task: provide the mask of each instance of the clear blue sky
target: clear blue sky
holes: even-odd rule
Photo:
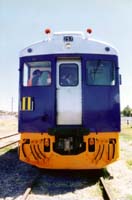
[[[132,0],[61,0],[0,0],[0,71],[0,110],[11,110],[11,99],[13,96],[14,102],[14,110],[17,110],[18,104],[18,79],[19,57],[20,50],[33,43],[41,40],[45,37],[42,31],[49,26],[54,31],[84,31],[90,26],[93,30],[93,38],[105,41],[115,46],[119,52],[119,56],[120,72],[122,75],[121,98],[121,109],[128,105],[132,106]]]

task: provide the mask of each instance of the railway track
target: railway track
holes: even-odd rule
[[[23,194],[20,200],[27,200],[28,198],[30,199],[29,195],[32,193],[33,187],[35,187],[35,185],[40,177],[43,173],[42,174],[40,170],[36,176],[35,176],[33,180],[31,180],[31,181]],[[101,197],[105,200],[113,200],[113,199],[112,195],[111,195],[108,187],[106,183],[104,178],[102,177],[100,177],[99,180],[101,189],[103,193],[103,197]]]
[[[34,185],[37,181],[41,174],[40,170],[38,173],[31,182],[30,182],[28,187],[27,187],[20,200],[26,200],[28,197],[30,193],[31,192]]]
[[[102,177],[100,177],[100,180],[101,188],[103,192],[103,194],[104,200],[113,200],[112,196],[108,187],[106,183],[104,178]]]
[[[3,149],[4,148],[12,145],[19,142],[20,140],[21,139],[16,139],[15,135],[16,136],[19,136],[21,134],[18,133],[16,133],[11,135],[5,136],[0,138],[0,149]]]

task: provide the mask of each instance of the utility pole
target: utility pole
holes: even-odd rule
[[[12,96],[11,101],[11,113],[13,113],[13,102],[14,100]]]

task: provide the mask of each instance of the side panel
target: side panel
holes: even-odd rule
[[[53,61],[52,57],[48,56],[35,56],[33,57],[21,58],[20,77],[20,95],[19,110],[20,108],[19,115],[19,131],[22,132],[32,132],[30,133],[43,132],[48,131],[48,128],[53,128],[55,125],[55,102],[56,100],[55,91],[56,77],[54,76],[55,72],[54,62]],[[24,77],[23,70],[23,64],[26,62],[33,62],[35,59],[35,63],[36,62],[47,60],[51,62],[52,71],[51,72],[51,76],[52,80],[51,85],[45,86],[23,86],[23,75]],[[24,109],[24,104],[23,100],[26,99],[31,99],[33,105],[32,109]],[[28,106],[28,100],[27,103],[27,108]]]
[[[118,71],[118,61],[116,56],[94,55],[87,55],[83,60],[83,90],[82,94],[83,104],[83,126],[89,128],[90,131],[95,132],[103,132],[116,131],[120,131],[120,102],[119,87],[119,83],[118,76],[119,78]],[[115,65],[115,85],[108,86],[98,85],[88,85],[86,82],[86,62],[89,60],[97,60],[99,59],[104,60],[113,61]]]

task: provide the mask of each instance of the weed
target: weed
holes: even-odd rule
[[[132,200],[132,195],[130,193],[128,196],[127,194],[127,199],[130,200]]]
[[[15,147],[16,149],[16,144],[14,144],[9,146],[8,146],[4,148],[0,149],[0,155],[1,155],[9,151],[14,149]]]
[[[129,127],[124,127],[123,125],[122,130],[120,134],[120,136],[123,140],[128,141],[132,140],[132,129]]]
[[[127,160],[126,163],[127,161],[127,165],[129,169],[132,169],[132,160]]]

